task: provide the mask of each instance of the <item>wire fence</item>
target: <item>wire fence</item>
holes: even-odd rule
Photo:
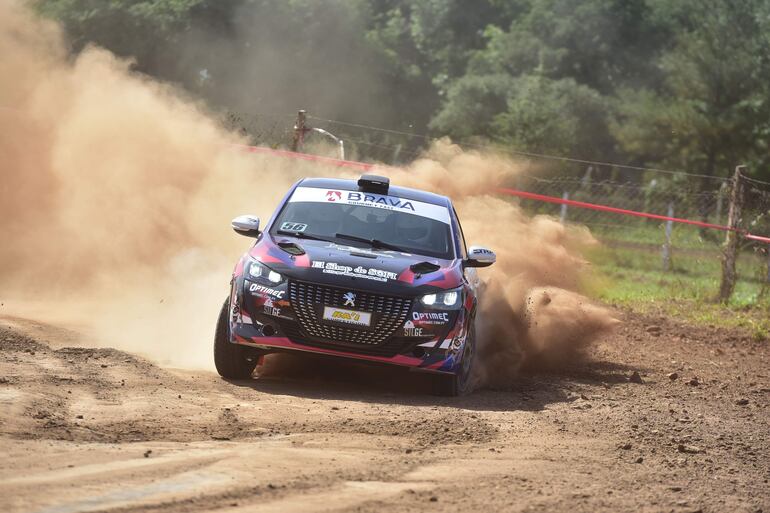
[[[467,149],[508,154],[523,161],[529,170],[517,176],[516,183],[508,185],[520,191],[633,211],[730,227],[737,232],[770,237],[770,183],[743,175],[741,183],[741,214],[730,218],[734,180],[729,177],[706,175],[699,173],[528,152],[504,146],[460,140],[459,145]],[[664,271],[708,275],[718,280],[720,263],[725,259],[725,232],[707,228],[673,224],[669,221],[644,218],[529,199],[515,199],[529,215],[543,214],[555,217],[563,222],[588,226],[596,237],[611,248],[629,248],[656,256],[643,262],[640,258],[629,260],[629,267],[652,265]],[[390,165],[403,165],[421,156],[435,139],[427,135],[314,116],[303,112],[308,124],[328,131],[345,140],[345,146],[354,158],[365,154],[370,159]],[[733,254],[742,258],[743,278],[770,284],[770,244],[741,237]],[[273,133],[280,128],[281,120],[274,118],[271,127]],[[744,271],[747,265],[763,271]],[[292,130],[283,128],[281,139]]]

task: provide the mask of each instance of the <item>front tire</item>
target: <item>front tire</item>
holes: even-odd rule
[[[472,321],[469,328],[469,333],[466,339],[463,351],[460,367],[456,373],[447,375],[447,374],[436,375],[434,378],[434,394],[442,396],[458,396],[465,395],[471,392],[473,388],[471,383],[471,379],[475,358],[476,349],[475,344],[475,323]]]
[[[232,379],[246,379],[250,378],[256,366],[256,360],[251,361],[245,348],[230,341],[229,308],[229,299],[224,302],[220,312],[216,327],[214,341],[214,359],[216,370],[222,377]]]

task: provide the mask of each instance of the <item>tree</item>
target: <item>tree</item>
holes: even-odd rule
[[[770,128],[768,58],[770,54],[767,32],[762,25],[762,0],[737,0],[729,2],[718,0],[698,0],[682,21],[672,48],[664,53],[658,61],[664,77],[658,88],[626,89],[619,93],[612,131],[622,150],[646,163],[687,170],[701,174],[726,176],[736,164],[753,160],[766,153],[767,135]]]

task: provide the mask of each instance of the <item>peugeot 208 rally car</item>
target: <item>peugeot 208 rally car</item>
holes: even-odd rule
[[[214,344],[215,365],[221,377],[249,378],[262,355],[274,352],[305,352],[402,366],[435,374],[437,393],[453,396],[467,391],[475,350],[474,320],[476,311],[478,279],[474,268],[492,265],[496,257],[490,249],[473,246],[467,249],[456,212],[447,197],[408,188],[390,186],[388,178],[364,174],[358,181],[335,179],[303,179],[293,186],[261,232],[259,218],[246,215],[233,219],[232,226],[237,233],[257,240],[237,264],[232,275],[230,295],[221,309]]]

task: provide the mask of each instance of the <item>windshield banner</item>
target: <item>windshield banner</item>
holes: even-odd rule
[[[447,208],[442,206],[413,200],[409,200],[393,196],[381,195],[356,191],[338,190],[307,187],[298,187],[288,202],[310,202],[335,203],[385,209],[412,214],[450,224],[450,217]]]

